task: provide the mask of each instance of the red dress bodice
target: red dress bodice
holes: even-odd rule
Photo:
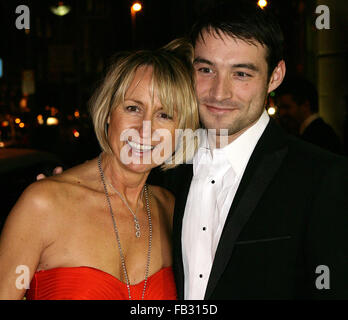
[[[95,268],[81,266],[83,267],[62,267],[39,271],[35,273],[26,294],[27,300],[128,300],[128,292],[126,284],[110,274]],[[172,267],[165,267],[149,277],[147,283],[144,300],[176,300],[176,291]],[[144,285],[144,281],[134,285],[130,285],[131,296],[132,300],[141,300]]]

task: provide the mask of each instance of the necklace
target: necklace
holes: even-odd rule
[[[106,186],[104,173],[101,166],[101,153],[98,159],[98,167],[102,182],[107,202],[110,212],[112,219],[117,242],[120,255],[122,268],[125,276],[128,293],[129,301],[131,298],[130,285],[124,257],[123,253],[116,223],[113,212],[109,195]],[[146,205],[146,209],[148,217],[149,227],[149,243],[148,247],[147,260],[146,264],[145,271],[144,285],[142,295],[142,301],[144,298],[145,290],[146,290],[150,261],[152,242],[152,229],[151,212],[149,202],[148,187],[145,183],[144,189]]]
[[[109,185],[118,195],[123,202],[127,207],[130,212],[132,213],[134,221],[135,227],[135,234],[137,238],[140,238],[141,233],[140,230],[140,225],[137,218],[136,214],[138,210],[139,201],[138,200],[137,205],[135,213],[134,212],[130,207],[128,203],[117,189],[104,177],[105,180]],[[143,187],[141,195],[140,200],[142,200],[143,195],[145,187],[144,189]]]

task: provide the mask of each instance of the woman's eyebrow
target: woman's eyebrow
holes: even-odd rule
[[[131,101],[136,103],[137,104],[143,105],[143,102],[139,100],[125,97],[125,101]]]

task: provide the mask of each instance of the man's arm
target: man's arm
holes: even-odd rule
[[[312,210],[308,226],[306,242],[307,244],[305,253],[307,264],[308,282],[306,286],[308,291],[306,298],[315,299],[348,299],[348,161],[342,158],[342,161],[337,162],[323,174],[324,176],[318,193],[313,202]]]

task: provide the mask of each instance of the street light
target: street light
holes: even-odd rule
[[[270,116],[274,116],[277,112],[277,111],[276,107],[272,106],[268,108],[267,111]]]
[[[137,2],[136,2],[132,5],[131,10],[134,12],[139,12],[142,8],[142,7],[141,3]]]
[[[140,2],[134,2],[131,7],[131,12],[132,30],[132,44],[134,48],[136,41],[136,13],[140,12],[142,10],[142,6]]]
[[[48,117],[46,120],[46,124],[49,126],[54,126],[59,124],[59,120],[55,117]]]
[[[59,16],[63,16],[69,13],[71,9],[71,7],[67,5],[64,5],[63,1],[59,1],[57,6],[51,6],[51,8],[50,8],[52,13]]]
[[[267,1],[265,0],[259,0],[257,4],[258,4],[258,6],[262,9],[267,6]]]

